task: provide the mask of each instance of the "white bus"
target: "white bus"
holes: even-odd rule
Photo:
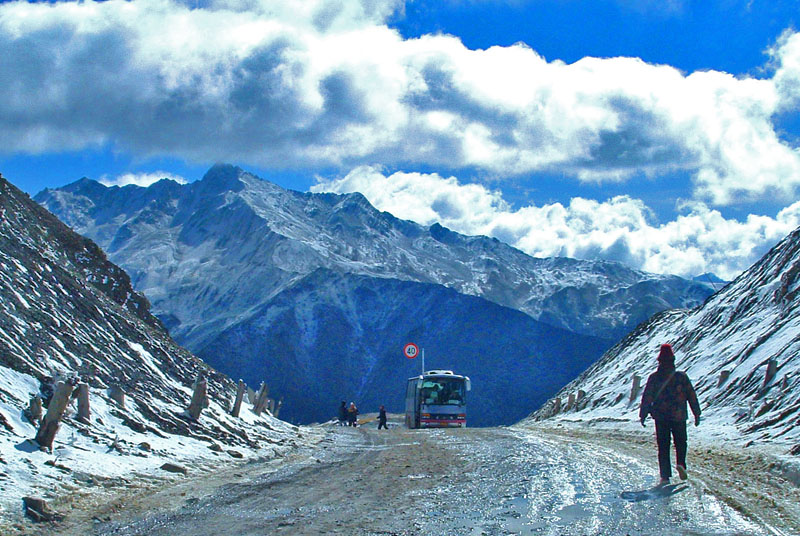
[[[431,370],[420,376],[409,378],[407,382],[405,424],[409,428],[454,427],[466,427],[466,394],[471,388],[470,380],[467,376],[455,375],[451,370]]]

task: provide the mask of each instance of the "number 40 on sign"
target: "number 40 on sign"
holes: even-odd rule
[[[416,358],[419,353],[419,349],[417,345],[413,343],[407,343],[403,348],[403,353],[408,359],[412,359]]]

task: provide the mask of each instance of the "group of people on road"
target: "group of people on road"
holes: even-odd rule
[[[341,401],[338,416],[338,424],[341,426],[350,426],[354,427],[358,425],[357,421],[358,411],[355,402],[351,402],[349,406],[347,406],[345,401]]]
[[[358,409],[355,402],[351,402],[348,407],[345,401],[341,401],[338,412],[338,426],[350,426],[354,427],[358,426]],[[385,408],[382,404],[379,409],[378,422],[378,429],[388,429],[387,422],[387,416]]]

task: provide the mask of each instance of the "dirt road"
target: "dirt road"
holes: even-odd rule
[[[687,481],[655,489],[655,457],[651,447],[616,438],[516,428],[412,431],[399,428],[379,432],[372,427],[332,427],[324,441],[292,460],[266,467],[255,467],[225,483],[211,479],[139,498],[129,505],[130,514],[95,524],[88,533],[103,535],[294,535],[298,534],[397,535],[601,535],[779,535],[800,534],[799,515],[790,505],[797,504],[797,488],[792,485],[737,495],[736,485],[724,481],[714,456],[695,453],[696,467]],[[782,492],[786,497],[775,502],[770,493]],[[774,477],[768,475],[759,486],[769,486]],[[82,527],[73,526],[75,535]]]

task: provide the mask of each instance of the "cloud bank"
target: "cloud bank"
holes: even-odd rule
[[[725,278],[735,276],[799,223],[800,150],[776,131],[776,120],[800,107],[800,34],[788,29],[768,51],[769,61],[760,77],[709,71],[687,73],[634,58],[586,58],[571,64],[549,61],[525,44],[471,51],[456,37],[436,34],[405,40],[386,23],[403,9],[402,0],[189,0],[110,0],[105,2],[31,3],[21,1],[0,3],[0,152],[34,154],[108,147],[140,157],[167,156],[193,162],[226,161],[268,169],[353,169],[342,179],[321,181],[316,190],[363,192],[377,207],[425,224],[437,221],[463,233],[493,235],[531,254],[615,259],[646,270],[691,275],[710,270]],[[569,203],[511,209],[499,193],[435,174],[395,173],[386,177],[375,164],[397,169],[477,170],[500,181],[546,173],[562,175],[571,184],[656,180],[677,172],[691,176],[693,187],[674,222],[658,224],[642,201],[624,195],[602,202],[575,197]],[[790,205],[774,217],[749,216],[745,221],[726,220],[715,207],[762,199]],[[147,184],[169,173],[104,178],[108,184]],[[658,4],[678,13],[685,2],[672,1]]]
[[[682,170],[693,177],[696,199],[719,205],[764,198],[793,200],[800,182],[800,152],[777,135],[772,120],[800,103],[800,34],[787,31],[770,51],[772,68],[762,79],[712,71],[688,73],[632,58],[586,58],[575,63],[548,62],[525,44],[469,51],[455,36],[437,35],[405,40],[385,23],[403,4],[395,0],[338,1],[334,0],[213,0],[201,3],[166,0],[113,1],[43,4],[0,3],[0,82],[5,92],[0,104],[0,151],[34,153],[110,146],[142,156],[168,155],[194,161],[232,161],[266,168],[330,166],[350,167],[378,163],[409,169],[421,165],[450,169],[477,168],[501,177],[557,170],[578,181],[626,181]]]
[[[364,166],[354,170],[344,177],[336,180],[321,180],[311,191],[340,193],[361,192],[379,209],[424,225],[436,222],[464,234],[493,236],[533,256],[565,256],[574,258],[615,260],[650,272],[668,273],[689,277],[712,271],[722,278],[732,279],[762,256],[777,242],[800,225],[800,200],[782,210],[776,217],[750,216],[743,222],[725,219],[720,213],[701,202],[684,203],[675,221],[657,225],[649,209],[639,200],[622,195],[603,202],[574,197],[567,206],[558,203],[541,206],[530,206],[514,210],[504,201],[500,193],[475,184],[463,185],[455,178],[436,174],[396,173],[387,176],[378,168]]]

